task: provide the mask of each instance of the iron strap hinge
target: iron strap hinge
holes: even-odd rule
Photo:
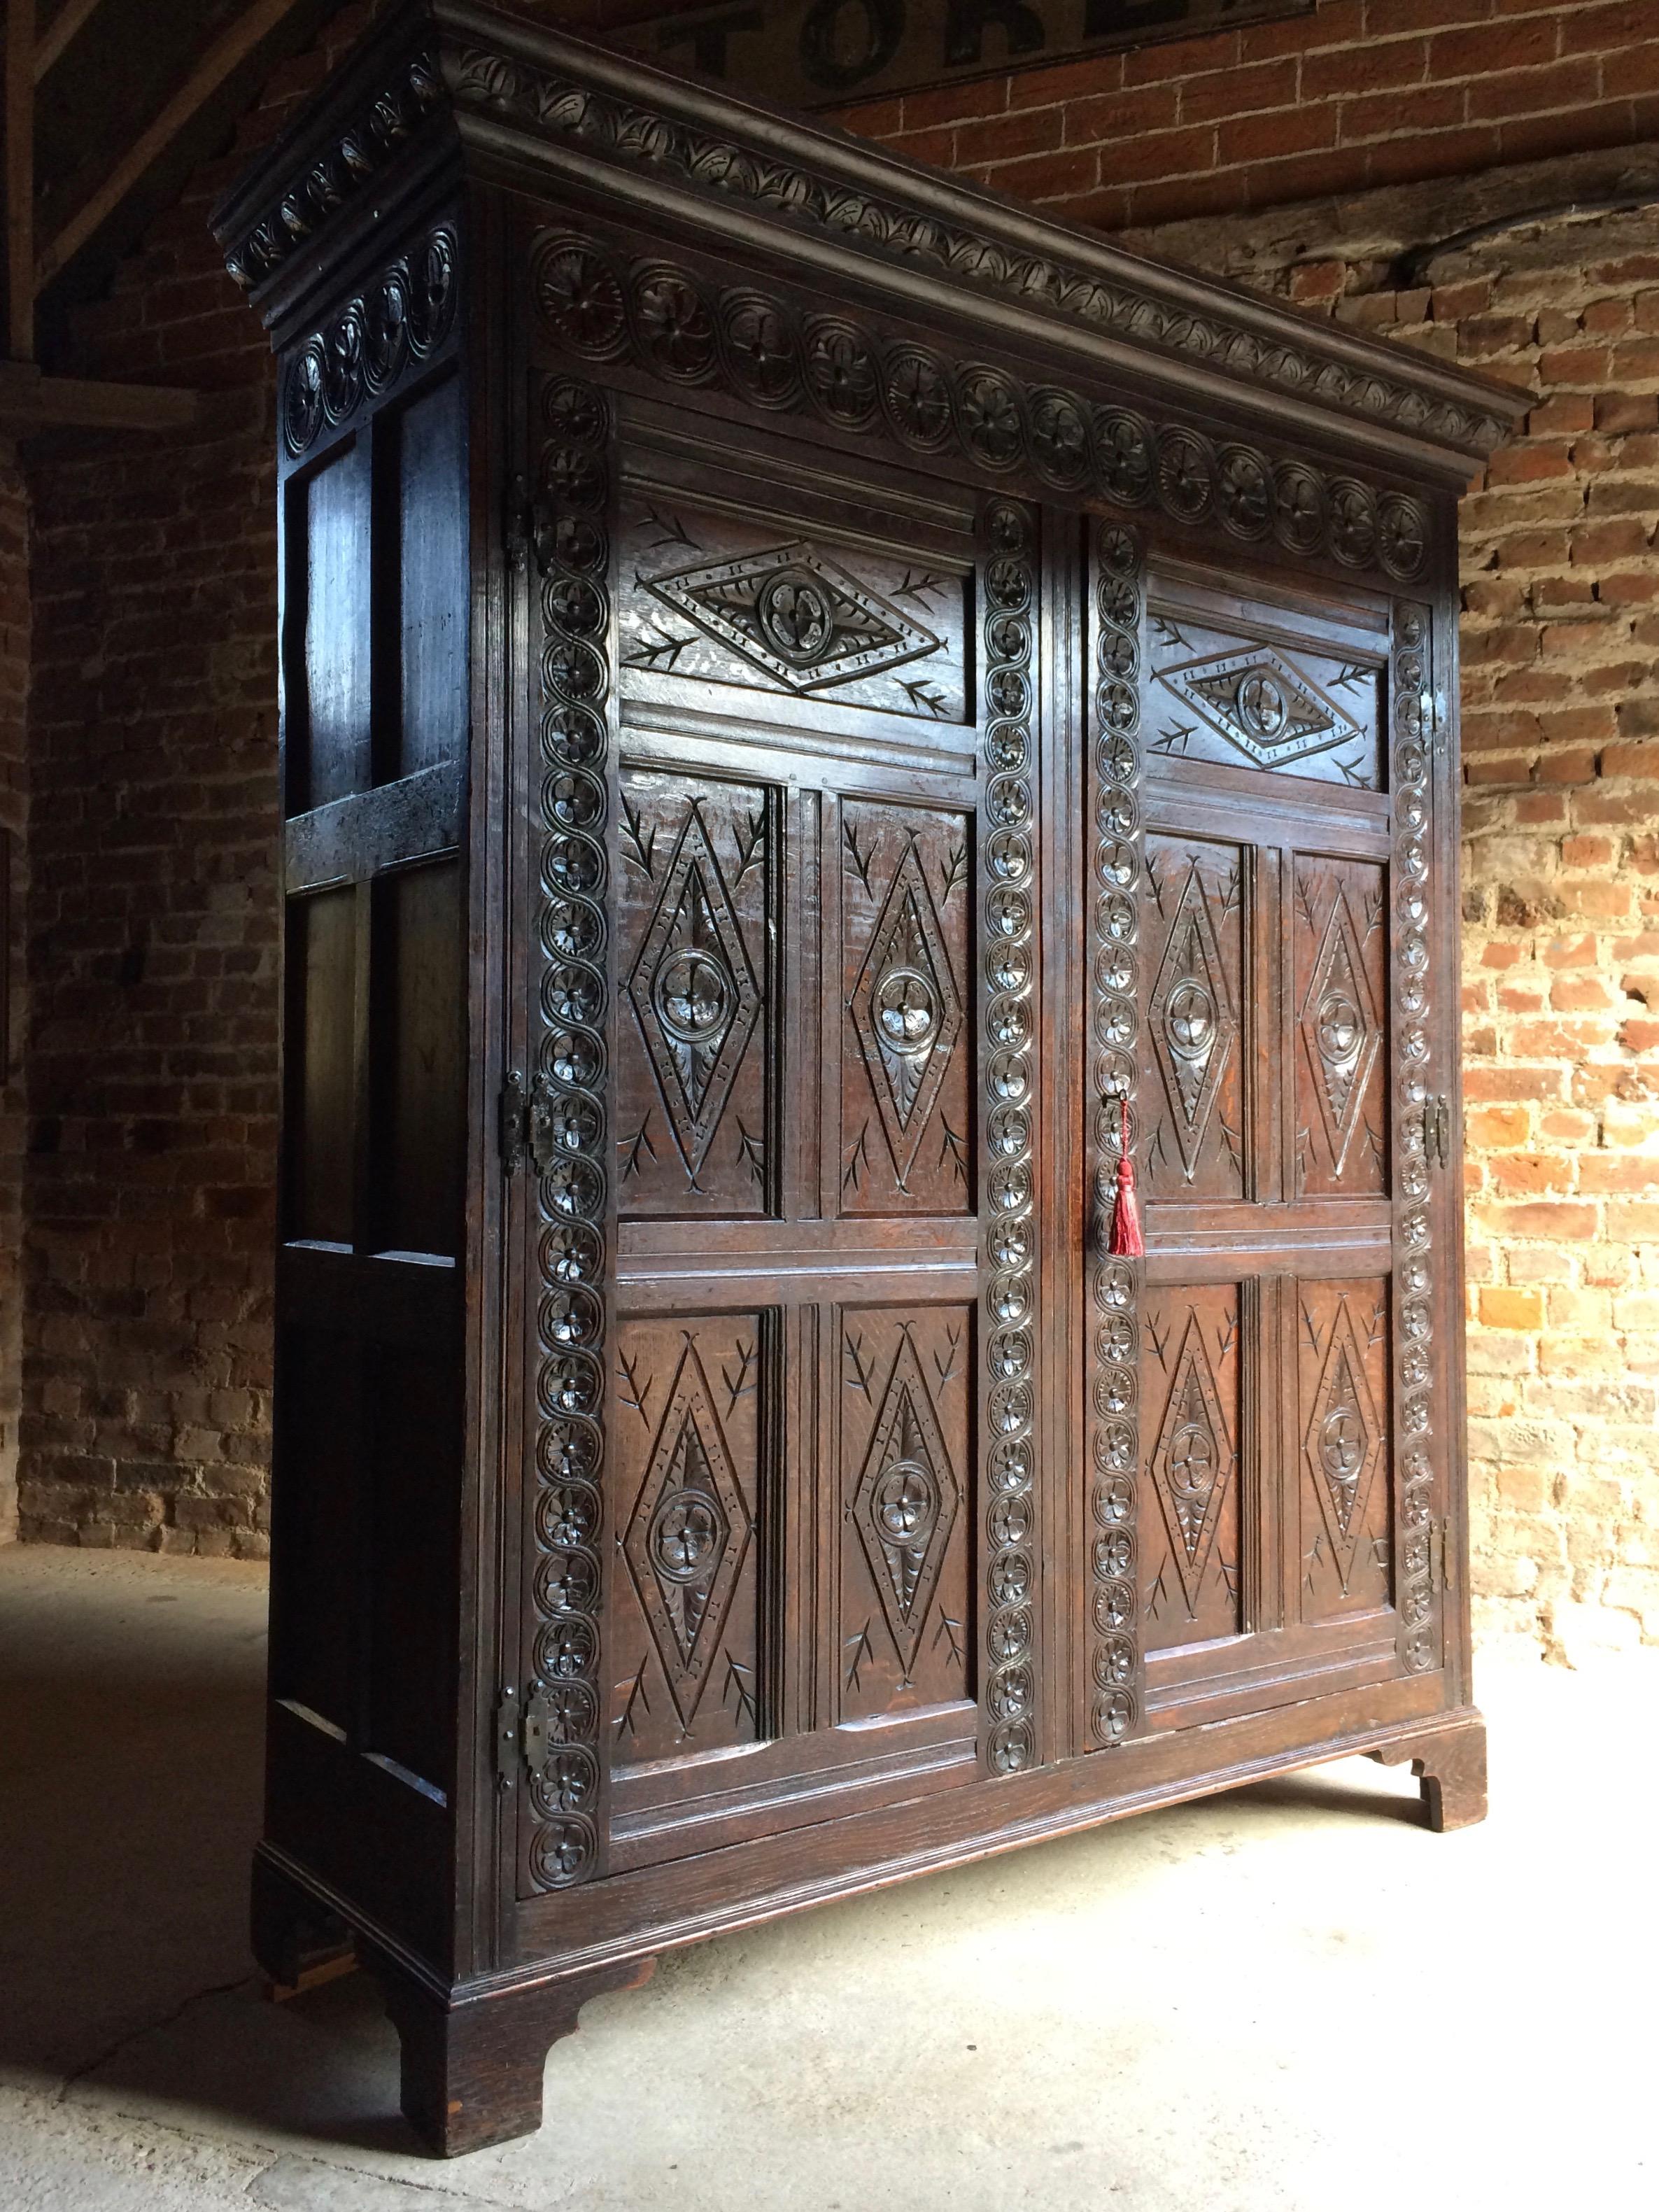
[[[515,572],[526,573],[532,559],[538,574],[545,577],[553,556],[554,518],[548,502],[532,493],[527,477],[520,472],[509,478],[503,502],[502,540],[510,566]]]
[[[524,1770],[537,1778],[544,1774],[550,1749],[556,1740],[555,1714],[551,1698],[545,1688],[536,1690],[526,1699],[511,1685],[501,1687],[496,1709],[495,1725],[496,1772],[503,1786],[512,1788]]]
[[[1443,1095],[1428,1098],[1425,1103],[1422,1111],[1425,1158],[1428,1162],[1445,1167],[1450,1165],[1450,1109],[1449,1099]]]
[[[504,1174],[513,1176],[529,1163],[538,1175],[546,1174],[553,1164],[558,1150],[556,1140],[555,1090],[550,1079],[542,1074],[527,1080],[521,1071],[514,1068],[504,1076],[499,1101],[499,1141]]]

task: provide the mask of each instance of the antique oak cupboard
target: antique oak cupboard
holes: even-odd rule
[[[641,1979],[659,1951],[784,1910],[1347,1750],[1414,1760],[1435,1826],[1480,1817],[1484,1737],[1470,1697],[1461,1443],[1455,500],[1522,404],[1444,368],[1133,257],[875,151],[453,0],[424,0],[381,27],[220,211],[218,233],[279,349],[286,1032],[267,1824],[256,1865],[256,1947],[279,1978],[349,1930],[401,2031],[405,2112],[435,2148],[458,2152],[538,2124],[544,2053],[593,1993]],[[1107,1235],[1125,1101],[1147,1256],[1112,1257]]]

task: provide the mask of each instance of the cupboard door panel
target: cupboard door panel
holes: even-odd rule
[[[1152,975],[1142,1083],[1146,1180],[1148,1195],[1238,1200],[1246,1194],[1247,1153],[1246,1082],[1259,1026],[1246,961],[1249,854],[1243,848],[1155,835],[1146,841],[1146,882],[1151,897],[1147,953]]]
[[[1298,1195],[1385,1197],[1388,1187],[1387,871],[1381,864],[1296,853],[1291,858],[1293,955],[1295,1188]]]
[[[694,1214],[707,1219],[775,1212],[778,1148],[772,1124],[783,1069],[774,1010],[773,948],[776,943],[780,837],[777,793],[766,786],[626,769],[620,778],[617,913],[623,1014],[617,1024],[616,1144],[618,1207],[623,1218]]]
[[[608,1504],[617,1555],[610,1607],[612,1763],[684,1757],[755,1741],[769,1732],[767,1708],[775,1689],[763,1665],[762,1554],[776,1541],[763,1457],[764,1402],[772,1392],[772,1316],[753,1312],[624,1321],[617,1329]],[[550,1551],[543,1576],[590,1572],[587,1554]],[[549,1610],[560,1610],[556,1589],[549,1594]]]
[[[1145,1298],[1146,1389],[1142,1417],[1148,1470],[1158,1510],[1143,1519],[1142,1568],[1146,1647],[1151,1651],[1238,1636],[1244,1628],[1241,1434],[1242,1285],[1149,1287]]]
[[[1297,1523],[1300,1534],[1300,1614],[1304,1622],[1329,1620],[1347,1613],[1375,1611],[1391,1603],[1392,1456],[1389,1382],[1389,1283],[1386,1277],[1304,1281],[1297,1284]]]
[[[960,814],[939,810],[874,805],[848,799],[842,804],[840,996],[846,1012],[842,1047],[841,1211],[845,1215],[963,1213],[974,1209],[970,1081],[969,889],[973,876],[970,821]]]
[[[969,1428],[973,1357],[972,1308],[960,1305],[916,1309],[846,1308],[839,1315],[842,1374],[838,1406],[840,1491],[839,1718],[856,1720],[966,1698],[971,1695],[974,1638],[970,1581],[975,1486]]]

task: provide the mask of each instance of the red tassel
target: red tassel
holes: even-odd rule
[[[1139,1219],[1129,1146],[1127,1097],[1121,1099],[1121,1132],[1113,1218],[1108,1251],[1113,1256],[1144,1257],[1145,1247]]]

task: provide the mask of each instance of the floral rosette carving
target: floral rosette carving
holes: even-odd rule
[[[538,1888],[560,1888],[592,1875],[599,1865],[603,1420],[606,1373],[604,1343],[609,1158],[605,1100],[606,702],[609,687],[610,415],[602,394],[573,378],[550,377],[542,386],[539,482],[550,514],[540,587],[542,623],[539,832],[538,1104],[554,1164],[538,1177],[537,1352],[532,1696],[542,1697],[549,1735],[548,1757],[530,1786],[534,1820],[527,1851],[531,1874]]]
[[[337,429],[349,421],[367,399],[380,399],[392,391],[412,367],[424,363],[440,349],[453,325],[458,289],[456,238],[449,225],[434,228],[419,246],[392,262],[321,329],[311,333],[288,356],[282,381],[281,418],[284,443],[291,458],[299,459],[313,445],[325,424]]]
[[[1436,1495],[1433,1425],[1434,1237],[1425,1113],[1433,1093],[1435,1073],[1430,1024],[1431,972],[1430,875],[1434,706],[1430,672],[1430,619],[1426,608],[1404,604],[1395,610],[1391,690],[1394,757],[1395,923],[1393,961],[1397,1078],[1395,1145],[1397,1191],[1395,1394],[1398,1449],[1397,1601],[1401,1621],[1399,1656],[1407,1672],[1426,1672],[1441,1662],[1433,1540]]]
[[[1036,884],[1033,720],[1035,702],[1036,519],[1025,507],[997,499],[983,514],[981,562],[984,737],[987,775],[1000,798],[981,850],[981,908],[984,964],[983,1028],[985,1188],[982,1277],[985,1324],[981,1415],[986,1440],[986,1668],[982,1694],[984,1759],[993,1774],[1012,1774],[1032,1765],[1036,1755],[1033,1613],[1036,1584],[1035,1537],[1036,1461],[1034,1350],[1036,1298],[1034,943]]]
[[[1088,1006],[1092,1178],[1090,1339],[1088,1566],[1090,1612],[1087,1748],[1109,1748],[1133,1732],[1140,1716],[1136,1528],[1139,1464],[1138,1413],[1140,1270],[1138,1262],[1108,1250],[1127,1105],[1129,1143],[1135,1143],[1139,975],[1139,896],[1143,861],[1139,675],[1144,591],[1144,550],[1134,530],[1102,520],[1094,525],[1091,571],[1095,663],[1092,758],[1091,981]]]
[[[665,381],[685,386],[719,380],[742,401],[776,411],[811,410],[841,431],[883,431],[900,447],[921,454],[952,450],[970,465],[998,477],[1025,476],[1064,491],[1097,492],[1121,508],[1155,505],[1174,521],[1198,530],[1219,522],[1235,537],[1255,541],[1274,531],[1285,550],[1311,561],[1334,556],[1350,568],[1382,567],[1403,581],[1419,574],[1427,560],[1428,525],[1422,507],[1399,490],[1381,495],[1351,477],[1330,483],[1310,465],[1235,442],[1219,449],[1184,422],[1156,424],[1121,407],[1097,407],[1055,386],[1028,386],[1010,371],[981,362],[960,362],[911,339],[889,343],[843,314],[809,316],[799,327],[786,302],[749,286],[720,291],[694,273],[657,260],[625,265],[593,240],[566,234],[544,242],[532,264],[532,290],[544,328],[579,357],[597,363],[628,355]]]

